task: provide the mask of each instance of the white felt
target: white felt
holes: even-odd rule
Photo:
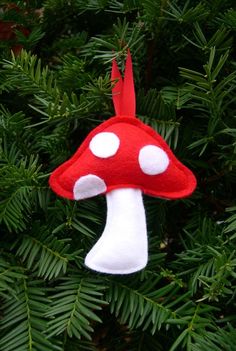
[[[167,168],[169,164],[169,159],[165,151],[164,151],[160,148],[154,145],[146,145],[140,150],[139,155],[139,163],[140,167],[145,174],[150,175],[156,175],[164,172]]]
[[[138,189],[127,188],[114,190],[106,194],[107,202],[107,219],[105,228],[103,234],[85,258],[85,265],[98,272],[114,274],[129,274],[143,269],[147,263],[148,254],[146,220],[141,191]]]
[[[94,136],[90,142],[89,147],[92,153],[96,156],[102,158],[107,158],[112,156],[115,155],[119,147],[120,141],[117,135],[111,132],[103,132]]]
[[[99,194],[104,193],[106,190],[106,186],[105,182],[101,178],[97,176],[92,174],[88,174],[88,175],[80,177],[75,183],[73,190],[74,198],[76,200],[84,199],[95,196]]]

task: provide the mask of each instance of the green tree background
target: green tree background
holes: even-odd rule
[[[235,304],[236,282],[236,212],[234,184],[236,179],[236,126],[235,121],[236,99],[236,5],[234,0],[188,0],[88,0],[0,1],[0,40],[1,52],[0,81],[1,98],[0,119],[0,351],[90,350],[113,351],[209,351],[236,350],[236,308]],[[180,160],[196,173],[198,184],[197,190],[190,198],[176,201],[166,201],[149,197],[144,198],[148,224],[149,246],[149,263],[145,270],[128,276],[114,276],[99,274],[86,269],[83,263],[84,257],[100,235],[105,224],[106,206],[103,196],[76,203],[57,197],[48,187],[49,173],[72,155],[91,129],[114,114],[111,98],[110,71],[112,58],[116,56],[121,69],[124,65],[127,46],[131,49],[134,67],[138,117],[162,135]]]

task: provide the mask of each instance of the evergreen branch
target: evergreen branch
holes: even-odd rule
[[[37,164],[39,159],[31,154],[30,158],[25,158],[18,161],[17,156],[17,151],[12,160],[12,148],[3,152],[3,161],[5,161],[0,169],[0,182],[4,196],[0,202],[0,222],[4,222],[9,231],[21,231],[26,228],[26,224],[28,220],[28,214],[32,205],[34,197],[34,192],[37,188],[37,179],[40,174],[40,168]],[[15,162],[12,165],[11,161]]]
[[[168,120],[171,118],[175,119],[176,111],[175,112],[176,107],[175,102],[173,98],[170,93],[169,93],[164,89],[160,92],[156,89],[150,89],[146,94],[144,89],[139,89],[137,97],[137,108],[138,114],[145,115],[149,116],[150,118],[154,118],[162,120]],[[181,101],[180,103],[181,105],[185,102]]]
[[[186,248],[183,253],[178,254],[179,259],[176,263],[178,266],[182,264],[182,268],[187,267],[186,273],[183,268],[182,271],[181,276],[190,275],[189,289],[191,290],[193,295],[197,293],[202,296],[198,298],[198,301],[202,301],[206,300],[211,301],[218,301],[232,293],[232,282],[230,281],[230,277],[236,277],[236,263],[234,247],[230,247],[228,244],[228,239],[225,243],[219,242],[217,246],[215,238],[219,238],[222,231],[222,229],[210,219],[204,218],[198,227],[197,232],[193,234],[195,238],[198,238],[198,244],[194,244],[192,248]],[[189,232],[185,231],[186,235],[190,236]],[[199,291],[199,288],[203,289],[203,292]],[[215,243],[214,247],[211,243]],[[200,243],[200,237],[202,242]]]
[[[222,24],[228,28],[229,28],[233,31],[235,31],[236,16],[236,12],[235,9],[231,8],[229,9],[228,9],[223,13],[219,13],[219,16],[217,18],[217,22],[221,23]]]
[[[235,348],[236,337],[236,333],[234,329],[229,327],[229,328],[225,329],[219,328],[216,331],[212,332],[206,332],[202,335],[201,336],[197,335],[194,334],[194,341],[191,346],[191,350],[194,351],[210,351],[208,350],[222,351],[222,349],[233,351]]]
[[[159,133],[168,144],[168,145],[174,149],[176,149],[178,143],[179,135],[179,129],[180,123],[176,121],[170,120],[168,121],[158,120],[154,118],[139,116],[139,117],[144,123],[149,125],[158,133]]]
[[[230,240],[234,240],[236,237],[236,206],[226,209],[228,210],[226,211],[232,213],[229,218],[225,221],[226,227],[225,225],[224,231],[225,233],[229,233],[233,232],[233,233],[230,238]]]
[[[223,51],[228,50],[229,48],[232,44],[232,37],[230,37],[230,31],[228,30],[223,26],[220,28],[214,33],[213,33],[212,37],[208,39],[200,26],[199,22],[197,22],[193,24],[194,31],[193,32],[194,39],[190,39],[185,35],[182,36],[192,45],[202,50],[207,52],[211,51],[213,47],[217,48],[218,50]]]
[[[176,4],[171,4],[173,3],[168,2],[169,10],[164,10],[165,14],[169,15],[167,19],[172,21],[176,21],[182,24],[183,23],[189,23],[193,22],[194,23],[196,18],[198,18],[198,22],[202,21],[203,20],[208,16],[209,12],[204,5],[204,4],[200,3],[198,4],[194,7],[189,7],[190,3],[190,1],[186,1],[183,6],[182,8]]]
[[[10,295],[16,297],[16,289],[18,281],[24,277],[24,270],[20,267],[12,264],[7,261],[2,257],[0,259],[0,296],[6,299],[8,299]]]
[[[173,282],[170,283],[161,288],[157,288],[157,284],[161,278],[159,277],[153,279],[150,284],[150,280],[145,281],[140,287],[136,287],[135,284],[126,285],[124,282],[112,281],[106,297],[110,305],[111,313],[114,313],[116,317],[119,317],[122,324],[128,323],[128,327],[132,329],[139,327],[143,330],[150,329],[152,334],[159,330],[163,324],[168,325],[172,323],[181,325],[186,323],[185,319],[181,319],[181,315],[178,311],[178,304],[182,302],[185,306],[184,300],[190,295],[186,294],[182,294],[178,299],[172,300],[172,298],[179,291],[180,287]],[[174,306],[177,310],[172,310]],[[186,306],[187,309],[188,302]]]
[[[75,243],[78,241],[79,248],[84,240],[80,240],[84,237],[88,238],[95,238],[100,227],[102,222],[101,217],[101,212],[104,213],[105,211],[104,207],[105,207],[104,203],[100,204],[95,200],[86,201],[79,203],[67,201],[65,207],[65,202],[57,199],[55,203],[55,207],[49,214],[50,221],[53,229],[53,234],[59,233],[65,230],[74,231],[76,232],[76,236],[73,239]],[[88,248],[87,246],[86,251],[91,244],[91,243],[87,242]]]
[[[160,94],[165,103],[170,104],[174,104],[176,109],[179,110],[184,107],[186,103],[190,100],[192,96],[192,92],[190,88],[185,86],[181,87],[177,87],[165,86],[160,92]]]
[[[205,328],[207,327],[211,330],[216,331],[217,329],[214,323],[212,323],[212,319],[210,313],[215,310],[211,306],[199,304],[193,309],[191,316],[186,316],[186,320],[188,321],[188,327],[182,331],[171,347],[169,351],[174,351],[180,347],[184,347],[188,350],[191,350],[192,345],[194,338],[200,339],[204,337],[205,333]],[[201,315],[204,314],[204,316]]]
[[[35,100],[34,104],[29,104],[30,107],[39,114],[41,114],[45,118],[41,121],[33,124],[28,127],[36,127],[42,125],[46,123],[50,120],[50,121],[55,120],[55,123],[58,123],[58,119],[61,119],[61,123],[66,123],[71,122],[72,119],[83,119],[85,122],[91,109],[91,112],[95,105],[96,101],[89,101],[82,96],[80,102],[74,93],[71,96],[71,101],[67,94],[63,92],[62,96],[58,95],[54,100],[35,95]]]
[[[84,46],[83,51],[83,55],[91,57],[93,59],[97,59],[101,60],[105,63],[109,62],[110,63],[115,56],[119,59],[126,56],[128,47],[133,53],[137,52],[141,49],[143,36],[140,25],[137,23],[131,24],[125,19],[122,21],[118,18],[117,22],[113,26],[114,35],[111,37],[107,35],[102,35],[94,37]]]
[[[199,155],[202,155],[210,144],[214,143],[220,132],[220,130],[224,129],[224,125],[223,121],[224,111],[228,104],[232,104],[233,102],[232,94],[236,87],[235,83],[236,81],[236,73],[233,72],[228,75],[221,81],[217,85],[217,82],[225,64],[228,59],[229,52],[224,53],[217,61],[216,48],[211,46],[208,62],[203,66],[205,74],[200,72],[182,68],[180,70],[181,76],[190,81],[186,87],[190,87],[193,103],[190,102],[189,107],[205,112],[203,115],[209,115],[207,126],[207,131],[202,138],[198,137],[196,141],[192,142],[189,146],[189,149],[195,149],[199,150]]]
[[[122,2],[117,0],[110,0],[109,3],[109,8],[106,9],[107,12],[118,13],[118,14],[123,13],[121,14],[131,13],[135,11],[141,10],[141,5],[142,5],[139,1],[133,0],[126,1]]]
[[[14,191],[4,200],[0,201],[0,223],[4,222],[10,232],[14,230],[15,231],[21,231],[25,229],[27,221],[26,213],[30,211],[31,205],[31,198],[32,192],[35,188],[32,186],[20,186]]]
[[[146,95],[143,89],[139,90],[137,98],[137,109],[139,117],[144,123],[148,124],[162,136],[166,141],[169,145],[175,149],[177,146],[179,135],[179,127],[180,123],[176,120],[175,122],[176,110],[182,107],[190,98],[191,94],[189,90],[180,88],[176,89],[170,87],[168,91],[167,87],[160,92],[155,89],[150,89]]]
[[[24,133],[24,129],[27,125],[29,123],[30,119],[26,117],[24,113],[21,111],[12,114],[9,110],[2,105],[0,105],[0,130],[2,134],[12,135],[16,136],[16,132],[18,135],[22,135],[25,137]]]
[[[41,59],[38,59],[37,56],[22,50],[19,56],[15,56],[12,54],[12,60],[5,60],[3,66],[8,75],[8,79],[12,86],[17,88],[21,87],[21,94],[28,95],[37,94],[49,97],[52,99],[56,98],[60,94],[55,80],[54,75],[47,67],[41,68]]]
[[[155,33],[158,36],[161,30],[165,25],[165,21],[164,14],[165,11],[168,7],[168,0],[158,0],[154,2],[151,0],[145,0],[141,2],[140,3],[141,7],[140,12],[141,14],[140,19],[144,19],[145,21],[145,27],[146,25],[148,31]]]
[[[77,256],[78,252],[71,254],[69,252],[70,246],[68,240],[64,239],[58,240],[53,234],[49,234],[49,233],[45,228],[45,232],[41,227],[41,232],[37,238],[27,235],[23,235],[21,243],[16,254],[22,258],[23,262],[26,262],[27,269],[32,270],[40,277],[43,277],[50,280],[62,274],[66,274],[68,263],[78,257]]]
[[[31,351],[35,350],[40,351],[58,351],[62,350],[58,341],[54,340],[49,341],[44,333],[46,329],[46,320],[42,317],[47,308],[48,300],[45,296],[44,288],[42,286],[42,282],[38,281],[28,282],[27,279],[22,279],[20,284],[16,287],[17,298],[13,297],[10,298],[0,307],[4,314],[0,324],[0,333],[4,333],[0,340],[0,349],[4,351]]]
[[[55,287],[57,293],[51,297],[52,303],[50,311],[45,314],[52,319],[49,323],[48,332],[50,336],[55,335],[59,335],[66,331],[69,337],[74,336],[79,339],[82,337],[91,340],[91,334],[93,331],[90,321],[101,322],[101,320],[93,310],[100,310],[102,305],[107,303],[101,299],[103,295],[102,291],[106,288],[99,279],[95,279],[84,277],[77,275],[71,275],[63,279],[61,284]]]
[[[34,126],[45,123],[49,120],[47,119],[60,118],[66,119],[71,116],[78,118],[79,114],[83,117],[88,114],[88,109],[94,107],[94,101],[88,101],[82,96],[80,102],[74,93],[72,93],[70,98],[67,93],[59,90],[54,74],[47,66],[42,68],[41,65],[41,60],[37,58],[37,56],[22,50],[20,54],[16,58],[13,54],[11,61],[7,60],[4,61],[4,68],[7,73],[7,78],[11,84],[12,88],[20,89],[21,94],[30,96],[34,100],[28,105],[38,113],[43,115],[46,119],[35,124],[32,125]]]
[[[19,32],[21,31],[16,31],[18,41],[26,50],[30,50],[33,47],[44,37],[45,33],[43,33],[41,28],[39,27],[34,27],[27,38],[23,33]]]

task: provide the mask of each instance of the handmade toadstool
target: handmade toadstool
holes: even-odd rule
[[[177,159],[161,136],[148,126],[143,123],[135,117],[135,97],[131,56],[128,50],[125,70],[124,81],[122,78],[115,60],[113,62],[111,79],[117,81],[112,90],[113,99],[116,115],[101,124],[90,133],[76,152],[71,158],[60,166],[50,176],[50,187],[60,196],[75,200],[86,199],[101,194],[105,194],[107,202],[107,216],[105,228],[100,238],[85,258],[85,265],[96,271],[114,274],[126,274],[135,272],[144,268],[147,264],[148,256],[147,234],[145,212],[143,204],[142,193],[152,196],[168,199],[176,199],[185,197],[191,194],[196,186],[196,179],[192,172]]]

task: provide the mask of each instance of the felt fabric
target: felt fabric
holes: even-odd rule
[[[104,181],[100,178],[97,176],[92,174],[88,174],[88,175],[81,177],[75,182],[73,190],[73,195],[75,200],[80,200],[95,196],[106,191],[106,185]]]
[[[74,156],[56,169],[51,175],[50,180],[50,185],[55,192],[59,195],[70,199],[74,199],[73,191],[75,182],[80,178],[92,174],[102,179],[106,185],[105,193],[115,189],[124,188],[137,188],[146,194],[162,198],[172,199],[176,199],[188,196],[194,191],[196,184],[196,180],[192,172],[179,161],[174,155],[164,140],[152,129],[136,118],[123,116],[111,118],[101,124],[90,133],[74,155]],[[162,173],[155,175],[149,175],[144,173],[141,168],[139,162],[139,155],[142,148],[149,145],[155,146],[163,150],[169,159],[169,163],[167,169]],[[97,135],[104,132],[114,133],[119,139],[119,147],[115,155],[105,158],[98,157],[93,154],[89,147],[91,140]]]
[[[119,147],[120,141],[118,137],[113,133],[103,132],[104,133],[99,133],[93,137],[91,141],[90,142],[89,147],[92,153],[96,156],[102,158],[107,158],[111,156],[115,155]]]
[[[132,60],[131,57],[130,50],[128,49],[125,69],[124,80],[122,78],[115,60],[113,60],[112,66],[111,79],[112,81],[117,80],[117,82],[112,90],[114,109],[115,108],[116,115],[124,115],[131,116],[135,117],[136,103],[133,76]]]
[[[112,95],[113,103],[116,115],[118,116],[122,114],[121,110],[122,92],[123,82],[116,60],[113,60],[112,65],[111,77],[111,81],[115,83],[112,89]]]
[[[139,155],[138,162],[139,160],[139,165],[143,172],[148,175],[156,175],[165,172],[169,164],[169,159],[165,151],[158,147],[153,145],[147,145],[140,149]]]
[[[59,195],[66,198],[79,200],[106,193],[107,205],[108,209],[106,226],[101,237],[86,257],[85,264],[96,271],[114,274],[123,274],[132,273],[145,267],[147,260],[147,235],[145,215],[141,193],[168,199],[176,199],[185,197],[191,194],[196,186],[196,179],[192,172],[177,159],[161,136],[151,128],[135,118],[135,97],[131,56],[128,50],[124,80],[122,78],[115,60],[112,65],[112,79],[117,81],[112,90],[113,100],[116,116],[102,123],[89,134],[73,156],[67,161],[58,167],[51,175],[49,181],[51,188]]]
[[[135,272],[142,269],[146,266],[148,256],[147,243],[147,235],[145,214],[141,191],[138,189],[130,189],[120,189],[109,192],[106,196],[107,202],[107,219],[105,228],[103,234],[87,255],[85,259],[85,265],[96,271],[113,274],[126,274]]]

